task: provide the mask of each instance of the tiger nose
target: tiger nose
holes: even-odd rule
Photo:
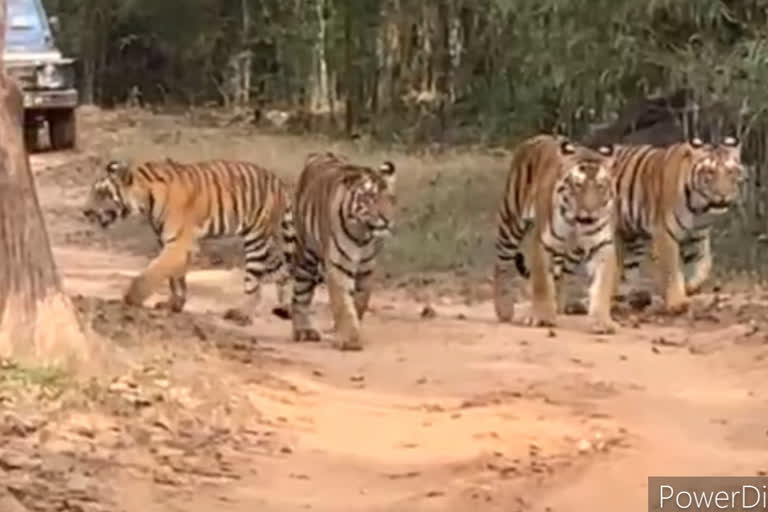
[[[577,222],[587,224],[594,223],[597,219],[597,215],[592,212],[581,210],[576,216]]]

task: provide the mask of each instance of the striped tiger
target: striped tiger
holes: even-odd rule
[[[294,233],[290,192],[288,186],[272,173],[252,163],[222,160],[182,163],[167,159],[133,166],[121,161],[110,161],[106,166],[106,175],[101,177],[92,185],[83,213],[88,220],[105,228],[130,214],[139,214],[147,219],[157,237],[161,251],[142,273],[133,280],[123,298],[128,305],[141,305],[165,278],[170,286],[170,299],[159,305],[175,312],[183,311],[186,300],[187,286],[185,277],[191,252],[197,249],[199,239],[239,236],[244,244],[246,302],[252,309],[261,301],[260,283],[271,279],[276,282],[278,303],[273,313],[288,316],[290,271],[289,267],[294,240]]]
[[[562,310],[563,302],[556,289],[564,273],[570,273],[583,264],[592,281],[589,291],[589,314],[592,333],[612,334],[617,327],[611,316],[611,293],[616,271],[616,257],[614,241],[614,190],[612,178],[613,149],[610,145],[592,149],[574,143],[562,136],[537,135],[522,142],[515,151],[507,177],[498,216],[494,278],[494,301],[497,318],[503,322],[510,322],[514,314],[515,299],[511,279],[515,270],[532,283],[532,312],[524,323],[535,326],[555,326],[558,309]]]
[[[361,350],[364,344],[360,334],[360,323],[367,309],[372,289],[372,276],[384,238],[390,234],[394,224],[395,194],[395,165],[389,161],[384,161],[378,169],[352,164],[343,156],[328,152],[308,154],[296,188],[294,211],[295,228],[294,283],[292,304],[293,324],[293,340],[298,341],[320,341],[321,335],[312,325],[309,310],[317,284],[327,281],[336,334],[333,346],[341,350]]]
[[[668,313],[681,313],[688,309],[690,296],[698,292],[709,277],[712,267],[710,232],[713,222],[728,211],[739,200],[741,186],[747,175],[741,161],[741,143],[736,137],[726,136],[718,144],[706,144],[698,138],[661,147],[646,145],[617,146],[615,169],[617,184],[617,245],[621,276],[626,280],[628,275],[636,274],[643,259],[648,257],[655,262],[654,269]],[[619,281],[617,277],[614,289],[618,289]]]

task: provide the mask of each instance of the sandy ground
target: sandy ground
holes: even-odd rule
[[[423,290],[385,289],[373,294],[372,311],[363,324],[369,345],[360,353],[339,353],[328,344],[295,344],[289,341],[290,324],[267,316],[275,295],[267,288],[261,310],[249,326],[225,320],[221,313],[241,299],[241,270],[199,267],[191,273],[187,311],[174,317],[154,309],[126,310],[117,301],[131,277],[145,266],[152,251],[128,250],[129,237],[95,231],[80,219],[78,208],[93,166],[79,154],[40,154],[32,159],[59,269],[92,330],[116,346],[130,370],[83,404],[56,407],[56,414],[36,423],[14,408],[7,411],[0,450],[0,468],[16,510],[207,511],[465,511],[645,511],[648,475],[752,475],[768,470],[768,386],[763,371],[768,351],[768,309],[759,293],[700,296],[694,314],[680,319],[647,314],[621,315],[622,329],[614,336],[588,335],[584,317],[566,316],[555,331],[497,324],[489,300]],[[320,326],[330,329],[327,296],[322,288],[315,305]],[[33,485],[28,475],[33,468],[43,477]],[[422,314],[428,301],[435,314]]]

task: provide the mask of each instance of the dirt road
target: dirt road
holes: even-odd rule
[[[216,476],[174,470],[171,455],[149,457],[154,441],[137,437],[113,450],[112,465],[104,464],[101,492],[127,511],[389,511],[646,511],[646,480],[649,475],[751,475],[768,470],[768,382],[764,377],[768,344],[768,307],[758,293],[700,297],[695,317],[671,319],[652,316],[620,317],[623,326],[615,336],[588,335],[584,317],[566,317],[555,331],[496,324],[489,300],[466,300],[466,296],[400,289],[379,290],[372,298],[373,313],[363,323],[369,346],[360,353],[338,353],[327,344],[295,344],[289,341],[290,325],[267,315],[275,296],[265,289],[262,310],[249,326],[223,320],[222,313],[241,299],[240,269],[197,269],[188,276],[190,297],[186,313],[170,319],[157,312],[130,313],[130,320],[143,335],[126,335],[125,312],[114,301],[152,254],[126,251],[111,234],[95,232],[81,221],[77,209],[86,189],[86,170],[51,166],[64,156],[38,155],[33,160],[58,263],[69,292],[92,298],[91,323],[96,333],[109,336],[128,362],[164,361],[166,387],[186,389],[192,398],[165,401],[166,424],[173,415],[193,414],[197,426],[228,424],[228,432],[240,432],[237,442],[220,442]],[[327,298],[322,288],[315,304],[317,322],[329,329]],[[216,329],[194,337],[185,331],[196,324]],[[210,440],[194,447],[195,456],[218,442]],[[421,315],[427,296],[436,315]],[[110,428],[126,419],[110,415]],[[236,345],[251,336],[252,349]],[[156,476],[175,471],[175,479]]]

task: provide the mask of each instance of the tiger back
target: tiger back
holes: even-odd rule
[[[556,286],[564,273],[571,273],[580,266],[585,266],[591,281],[589,293],[589,311],[592,332],[615,333],[615,325],[610,315],[611,288],[616,270],[616,259],[614,241],[614,203],[615,193],[612,174],[613,148],[609,146],[593,149],[573,143],[565,137],[539,134],[524,141],[516,148],[507,177],[497,219],[496,262],[494,273],[494,299],[496,314],[500,321],[509,322],[514,316],[515,292],[511,283],[515,272],[530,280],[532,295],[532,312],[525,322],[530,325],[555,326],[558,304]]]
[[[708,278],[712,267],[710,233],[712,224],[729,210],[740,198],[740,190],[746,175],[741,159],[741,145],[736,137],[728,136],[716,144],[707,144],[697,138],[663,147],[644,145],[618,146],[616,159],[618,252],[624,280],[635,280],[642,261],[650,260],[668,312],[677,313],[687,310],[690,295],[697,293]],[[618,291],[619,281],[618,277],[614,289]]]
[[[244,245],[245,273],[244,278],[248,307],[255,307],[260,299],[260,282],[270,279],[275,280],[278,290],[278,312],[288,316],[289,264],[293,248],[293,214],[289,189],[277,176],[253,163],[221,160],[183,163],[167,159],[163,161],[150,161],[137,165],[113,160],[106,165],[106,173],[93,184],[83,212],[88,220],[106,229],[119,219],[131,214],[144,216],[156,235],[162,251],[131,284],[124,296],[124,302],[139,306],[164,280],[168,280],[171,293],[169,301],[162,304],[174,311],[182,311],[186,301],[186,270],[191,252],[197,249],[199,240],[229,236],[241,237]]]
[[[307,158],[296,188],[294,214],[296,239],[294,271],[293,314],[293,338],[297,341],[320,341],[320,333],[312,326],[309,311],[316,285],[326,280],[334,318],[336,334],[334,346],[342,350],[361,350],[360,323],[367,309],[372,289],[372,277],[383,238],[389,236],[394,226],[395,196],[395,165],[387,160],[377,169],[350,163],[346,157],[330,153],[312,153]]]

